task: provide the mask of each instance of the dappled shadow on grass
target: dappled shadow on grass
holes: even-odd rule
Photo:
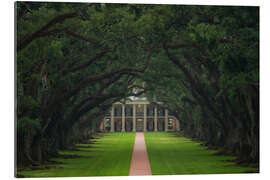
[[[80,145],[76,145],[75,148],[91,148],[95,146],[88,146],[90,145],[84,146]]]
[[[58,165],[64,164],[63,162],[51,160],[47,160],[46,162],[43,162],[43,164],[29,165],[30,166],[21,167],[17,167],[17,170],[18,172],[23,171],[30,171],[37,170],[52,169],[61,169],[61,166]],[[18,176],[19,177],[18,173],[16,176],[16,177]],[[58,157],[58,156],[59,155],[55,156]],[[24,176],[22,175],[21,175],[22,177]]]
[[[217,148],[206,148],[206,150],[217,150],[211,154],[214,156],[230,156],[234,158],[235,159],[231,159],[221,160],[223,162],[228,162],[233,163],[233,167],[234,166],[244,167],[255,168],[255,170],[249,170],[242,173],[259,173],[259,164],[257,163],[252,163],[242,162],[241,160],[237,159],[237,158],[233,152],[232,154],[232,152]]]
[[[66,150],[73,151],[86,152],[91,152],[91,150],[90,149],[94,147],[88,148],[87,146],[84,150],[83,148],[85,147],[75,147],[73,148],[68,149]]]
[[[63,154],[59,156],[56,158],[63,159],[89,159],[94,157],[89,155],[80,156],[82,155],[70,154]],[[63,164],[67,164],[64,162],[60,163]]]
[[[238,159],[237,158],[233,152],[227,151],[226,150],[215,147],[211,148],[210,146],[210,148],[206,146],[207,147],[206,150],[215,151],[211,154],[214,156],[230,156],[234,158],[235,159],[231,159],[221,160],[223,162],[228,162],[233,163],[234,166],[245,167],[256,168],[256,170],[250,170],[243,172],[246,173],[258,173],[259,171],[259,164],[257,163],[252,163],[242,162]]]
[[[135,134],[128,136],[120,137],[119,134],[111,134],[101,139],[93,139],[87,140],[87,143],[83,142],[74,145],[68,149],[62,150],[59,151],[59,155],[52,158],[57,162],[62,162],[61,169],[56,169],[59,167],[48,169],[44,168],[36,171],[35,170],[26,172],[19,172],[20,177],[67,177],[90,176],[128,175],[130,161],[128,157],[131,157],[133,144],[129,143],[129,141],[134,142]],[[127,153],[126,149],[128,149],[130,153]]]
[[[80,152],[91,152],[90,149],[94,147],[90,146],[84,146],[76,145],[75,147],[66,150],[68,151],[72,151],[68,154],[60,154],[56,155],[53,159],[57,159],[61,161],[50,160],[41,165],[31,166],[20,168],[17,169],[18,172],[23,171],[43,170],[51,170],[62,169],[64,168],[58,165],[61,165],[65,164],[67,163],[63,162],[60,160],[67,159],[76,159],[83,158],[85,159],[94,157],[87,155],[83,155],[71,154],[73,150],[75,152],[73,153]],[[20,177],[25,177],[22,175],[18,174],[15,176]],[[83,149],[78,149],[81,148]]]
[[[35,166],[30,166],[18,169],[16,170],[19,172],[22,171],[27,171],[40,170],[44,170],[59,169],[63,169],[60,165],[65,163],[61,162],[55,162],[55,164],[47,164]],[[18,172],[17,174],[16,176],[19,177],[23,177],[23,175],[20,175]]]
[[[259,163],[248,163],[244,162],[244,163],[239,160],[236,160],[236,164],[239,166],[245,167],[249,167],[256,168],[256,170],[247,171],[244,173],[259,173]]]
[[[109,135],[110,134],[102,133],[98,133],[94,135],[92,135],[90,139],[99,139]]]
[[[244,173],[259,173],[259,170],[247,170],[249,171],[245,171]]]
[[[231,162],[235,163],[237,161],[234,159],[227,159],[225,160],[220,160],[223,162]]]
[[[171,134],[175,137],[184,137],[184,133],[180,131],[181,132],[168,132]]]
[[[94,139],[89,139],[91,140],[86,140],[81,142],[80,144],[95,144],[99,143],[99,141]]]
[[[28,171],[45,170],[58,170],[63,169],[65,168],[61,166],[69,163],[65,162],[64,162],[61,160],[68,159],[83,159],[94,158],[91,156],[84,156],[73,154],[60,154],[55,157],[60,161],[55,161],[51,160],[47,162],[43,165],[34,166],[30,166],[19,169],[17,169],[16,177],[19,178],[24,178],[25,176],[19,173],[22,171]]]
[[[223,174],[258,173],[259,171],[258,166],[254,165],[250,165],[246,166],[243,164],[238,164],[236,156],[228,151],[222,153],[222,148],[214,146],[211,146],[205,142],[199,140],[184,136],[180,133],[174,132],[176,133],[146,133],[146,142],[148,145],[148,149],[150,152],[150,161],[153,165],[152,173],[161,175],[170,174],[174,171],[175,175],[181,172],[180,174]],[[197,160],[199,164],[194,164]],[[159,164],[166,164],[164,166]],[[166,166],[167,163],[170,166]],[[179,159],[178,161],[174,159]],[[166,172],[166,167],[168,169]],[[160,172],[164,172],[163,174]]]
[[[84,158],[88,156],[84,156],[73,154],[61,154],[57,156],[57,158],[66,159],[71,159]]]
[[[48,166],[44,165],[46,166],[40,166],[32,167],[31,170],[38,170],[51,169],[63,169],[61,166],[57,165],[52,166]]]
[[[66,150],[74,151],[89,152],[91,152],[91,149],[95,148],[94,149],[99,148],[96,146],[95,145],[101,144],[100,141],[94,140],[87,140],[89,141],[82,142],[78,144],[75,145],[75,146],[68,149]]]
[[[20,174],[16,174],[15,177],[18,178],[25,178],[25,176]]]
[[[225,156],[223,155],[228,156],[233,156],[235,155],[231,152],[225,150],[219,149],[217,148],[218,151],[214,153],[213,154],[213,155],[220,156]]]
[[[190,141],[200,143],[200,147],[201,146],[205,147],[205,150],[212,151],[213,151],[212,155],[215,156],[232,156],[236,158],[235,154],[229,151],[227,151],[218,147],[214,146],[211,146],[206,143],[199,140],[198,139],[185,136],[183,133],[179,132],[174,132],[174,137],[183,137],[189,139]],[[250,170],[243,172],[246,173],[259,173],[259,164],[257,163],[251,163],[241,162],[240,160],[236,159],[230,159],[226,160],[222,160],[220,161],[226,162],[230,162],[237,166],[241,167],[245,167],[256,168],[256,170]]]

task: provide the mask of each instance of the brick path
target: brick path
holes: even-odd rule
[[[144,138],[144,133],[142,132],[138,132],[140,133],[136,133],[135,141],[134,146],[131,163],[129,175],[131,176],[148,175],[152,175],[149,161]]]

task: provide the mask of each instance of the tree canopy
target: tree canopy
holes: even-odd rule
[[[17,45],[16,49],[17,73],[17,164],[37,164],[46,162],[48,158],[57,155],[58,150],[70,147],[74,143],[88,138],[95,130],[113,103],[124,100],[130,96],[136,96],[145,95],[153,104],[156,100],[164,102],[164,106],[170,110],[180,121],[181,130],[185,135],[204,142],[208,147],[218,147],[224,149],[223,153],[228,153],[236,155],[240,162],[258,163],[259,159],[259,7],[224,6],[162,5],[84,3],[16,2],[16,33]],[[134,94],[133,88],[140,90]]]

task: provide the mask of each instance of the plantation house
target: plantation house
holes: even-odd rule
[[[152,104],[144,97],[136,98],[137,97],[132,97],[124,103],[118,102],[113,104],[112,109],[106,115],[100,126],[100,131],[105,132],[127,132],[131,131],[135,132],[142,131],[179,131],[179,122],[167,109],[158,107]],[[160,101],[158,104],[162,104]]]

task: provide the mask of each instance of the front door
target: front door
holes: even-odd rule
[[[137,119],[136,122],[136,131],[140,131],[138,132],[143,131],[144,127],[143,119]]]

